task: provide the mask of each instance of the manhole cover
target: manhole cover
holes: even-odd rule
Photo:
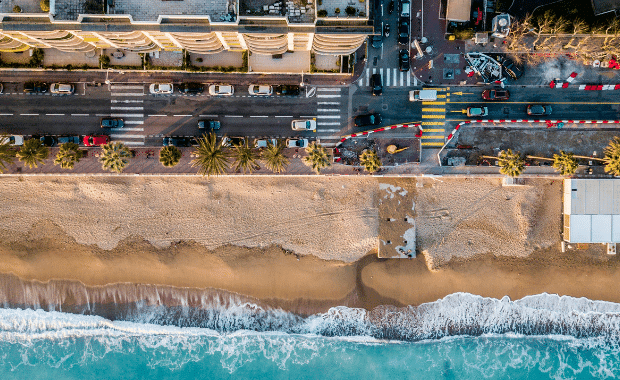
[[[510,109],[508,107],[504,107],[503,109],[503,113],[507,115],[510,113]]]
[[[388,105],[387,104],[383,104],[382,106],[382,110],[385,111],[389,110],[388,109]]]

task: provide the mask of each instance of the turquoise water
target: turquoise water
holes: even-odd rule
[[[460,293],[416,308],[390,308],[372,311],[339,307],[325,313],[303,318],[280,311],[276,313],[256,313],[257,307],[227,305],[227,309],[210,314],[217,322],[199,320],[194,323],[213,327],[176,327],[170,317],[163,323],[151,323],[162,320],[162,313],[135,314],[123,320],[112,321],[101,317],[40,310],[0,308],[0,379],[352,379],[391,379],[414,378],[437,379],[607,379],[620,377],[620,350],[619,346],[620,304],[544,294],[513,301],[506,298],[499,300]]]

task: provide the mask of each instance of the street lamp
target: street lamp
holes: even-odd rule
[[[302,69],[301,78],[300,86],[303,87],[304,87],[305,83],[304,85],[304,76],[303,78],[304,73]]]

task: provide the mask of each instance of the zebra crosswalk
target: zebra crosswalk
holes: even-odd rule
[[[330,147],[335,146],[340,139],[340,132],[343,127],[343,121],[346,125],[347,119],[341,115],[346,115],[346,109],[343,111],[343,107],[346,108],[346,102],[343,104],[343,88],[337,87],[316,87],[317,109],[317,138],[323,146]]]
[[[446,100],[445,89],[438,89],[438,94],[437,101],[422,102],[421,114],[422,120],[421,124],[424,131],[421,145],[429,147],[439,147],[444,145],[445,137]]]
[[[370,86],[370,79],[371,75],[378,73],[382,76],[383,87],[403,87],[418,86],[418,82],[416,77],[413,77],[409,71],[405,72],[401,71],[397,68],[366,68],[365,72],[360,77],[356,83],[361,87],[366,87]]]
[[[143,85],[126,85],[111,85],[110,116],[122,118],[126,127],[111,129],[110,138],[116,141],[120,141],[127,145],[145,145],[145,134],[136,134],[136,132],[144,132],[144,114],[143,99],[136,99],[145,95]]]

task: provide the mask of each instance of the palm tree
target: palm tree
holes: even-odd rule
[[[279,141],[274,145],[269,142],[267,148],[262,152],[261,156],[263,160],[265,160],[266,167],[270,170],[275,173],[280,173],[285,171],[289,163],[289,159],[285,157],[283,152],[285,147],[284,143],[281,141]]]
[[[10,144],[8,136],[0,136],[0,173],[3,173],[6,169],[6,165],[12,164],[15,157],[15,152]]]
[[[482,158],[494,159],[498,159],[500,168],[500,173],[506,175],[513,177],[516,177],[520,175],[524,169],[525,165],[525,160],[521,157],[519,152],[514,152],[514,154],[510,148],[505,151],[501,151],[497,157],[487,156],[482,156]],[[531,158],[541,158],[531,156]]]
[[[192,162],[192,167],[198,167],[199,169],[198,173],[203,175],[221,175],[228,169],[229,160],[221,145],[217,143],[217,138],[215,133],[211,133],[205,134],[200,138],[197,139],[199,146],[193,153],[196,157]]]
[[[79,161],[82,156],[82,153],[80,149],[78,144],[70,142],[61,145],[54,162],[55,165],[60,165],[64,169],[73,169],[75,164]]]
[[[304,163],[307,165],[312,167],[312,170],[319,174],[322,169],[327,167],[331,165],[330,157],[327,153],[325,148],[313,141],[310,145],[305,148],[305,150],[308,154],[308,156],[304,158]]]
[[[165,146],[160,151],[160,155],[159,160],[163,166],[168,167],[173,167],[178,164],[182,156],[182,152],[178,148],[174,146]]]
[[[242,170],[245,174],[247,170],[250,174],[258,166],[257,162],[258,156],[248,145],[247,140],[244,140],[244,142],[240,144],[234,146],[232,153],[234,160],[233,164],[235,171]]]
[[[566,175],[570,176],[575,173],[579,165],[577,160],[572,153],[568,153],[564,151],[560,151],[560,154],[554,154],[553,158],[553,162],[552,166],[562,175]]]
[[[603,159],[605,163],[605,172],[609,173],[615,176],[620,176],[620,137],[614,137],[604,151],[605,155]]]
[[[16,154],[17,158],[27,166],[30,168],[37,167],[39,163],[43,162],[49,155],[49,148],[43,145],[39,139],[32,138],[25,141],[21,148]]]
[[[382,165],[381,161],[378,156],[376,151],[367,149],[362,152],[359,158],[361,164],[369,173],[373,173],[377,172]]]
[[[110,142],[102,146],[102,155],[100,159],[103,169],[121,173],[129,162],[129,159],[132,155],[128,147],[123,144],[119,142]]]

